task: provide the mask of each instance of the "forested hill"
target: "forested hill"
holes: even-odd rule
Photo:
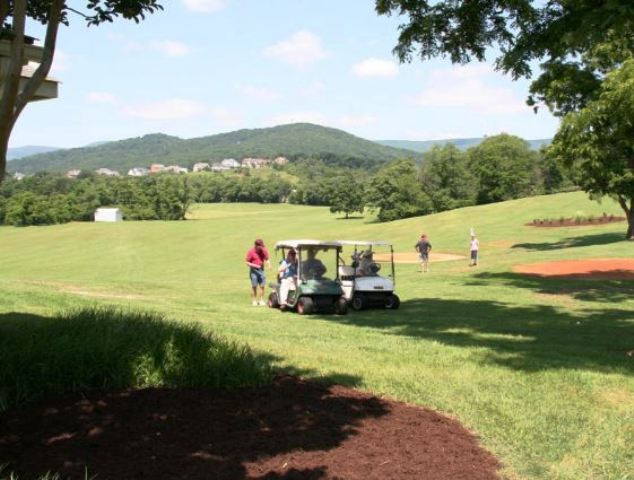
[[[26,173],[41,171],[59,172],[75,169],[93,170],[102,167],[114,169],[123,172],[132,167],[146,167],[152,163],[173,164],[190,167],[197,162],[215,162],[226,158],[263,157],[274,158],[281,155],[290,159],[319,158],[327,162],[357,167],[362,166],[368,167],[399,158],[418,158],[420,154],[409,150],[393,148],[360,138],[340,130],[311,124],[301,123],[261,129],[244,130],[187,140],[162,134],[154,134],[107,143],[96,146],[56,151],[15,160],[10,163],[11,170]]]
[[[396,148],[406,149],[422,153],[429,151],[435,145],[441,146],[452,143],[462,150],[467,150],[467,149],[478,145],[484,141],[486,137],[479,137],[477,138],[466,138],[452,139],[434,140],[420,141],[398,140],[377,140],[376,142],[382,145],[389,146]],[[534,140],[526,140],[532,150],[539,150],[542,146],[546,146],[550,144],[553,139],[538,139]]]

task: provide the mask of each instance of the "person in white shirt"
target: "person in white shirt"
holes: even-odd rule
[[[470,262],[469,266],[476,266],[478,261],[479,243],[478,238],[474,235],[471,236],[470,249]]]

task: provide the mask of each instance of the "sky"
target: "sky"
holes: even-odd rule
[[[60,28],[52,75],[61,82],[57,99],[28,104],[11,135],[10,147],[40,145],[67,148],[161,132],[187,139],[247,128],[260,128],[295,122],[308,122],[338,128],[368,139],[426,140],[477,137],[507,132],[528,139],[552,138],[559,122],[544,108],[537,115],[525,104],[529,81],[516,81],[493,70],[491,62],[455,66],[446,58],[400,64],[391,51],[397,43],[399,16],[377,16],[372,0],[163,0],[164,11],[151,15],[138,24],[120,19],[111,24],[87,28],[81,17],[70,13],[70,26]],[[40,24],[29,23],[27,33],[40,39],[45,36]],[[71,6],[80,11],[87,1],[69,0]]]

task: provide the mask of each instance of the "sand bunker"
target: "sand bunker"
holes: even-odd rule
[[[546,262],[531,264],[515,265],[514,272],[544,277],[567,278],[594,279],[623,280],[634,280],[634,259],[620,258],[606,259],[568,260]]]
[[[410,264],[408,263],[416,264],[421,263],[418,254],[414,252],[402,252],[400,253],[394,252],[394,259],[395,263]],[[438,262],[460,260],[466,259],[467,257],[459,255],[432,252],[429,256],[429,262]],[[390,254],[374,254],[374,260],[382,262],[390,262]]]

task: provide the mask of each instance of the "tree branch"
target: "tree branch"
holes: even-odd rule
[[[20,77],[23,64],[24,38],[24,34],[26,18],[26,0],[16,0],[14,4],[12,32],[14,36],[11,40],[11,46],[8,70],[2,91],[2,97],[0,103],[0,124],[3,130],[7,128],[11,129],[12,125],[15,121],[14,108],[14,103],[19,92]]]
[[[42,61],[30,79],[26,82],[26,86],[17,98],[14,111],[16,118],[35,94],[37,90],[45,79],[49,72],[53,61],[58,30],[59,28],[64,0],[52,0],[49,15],[42,59]]]

